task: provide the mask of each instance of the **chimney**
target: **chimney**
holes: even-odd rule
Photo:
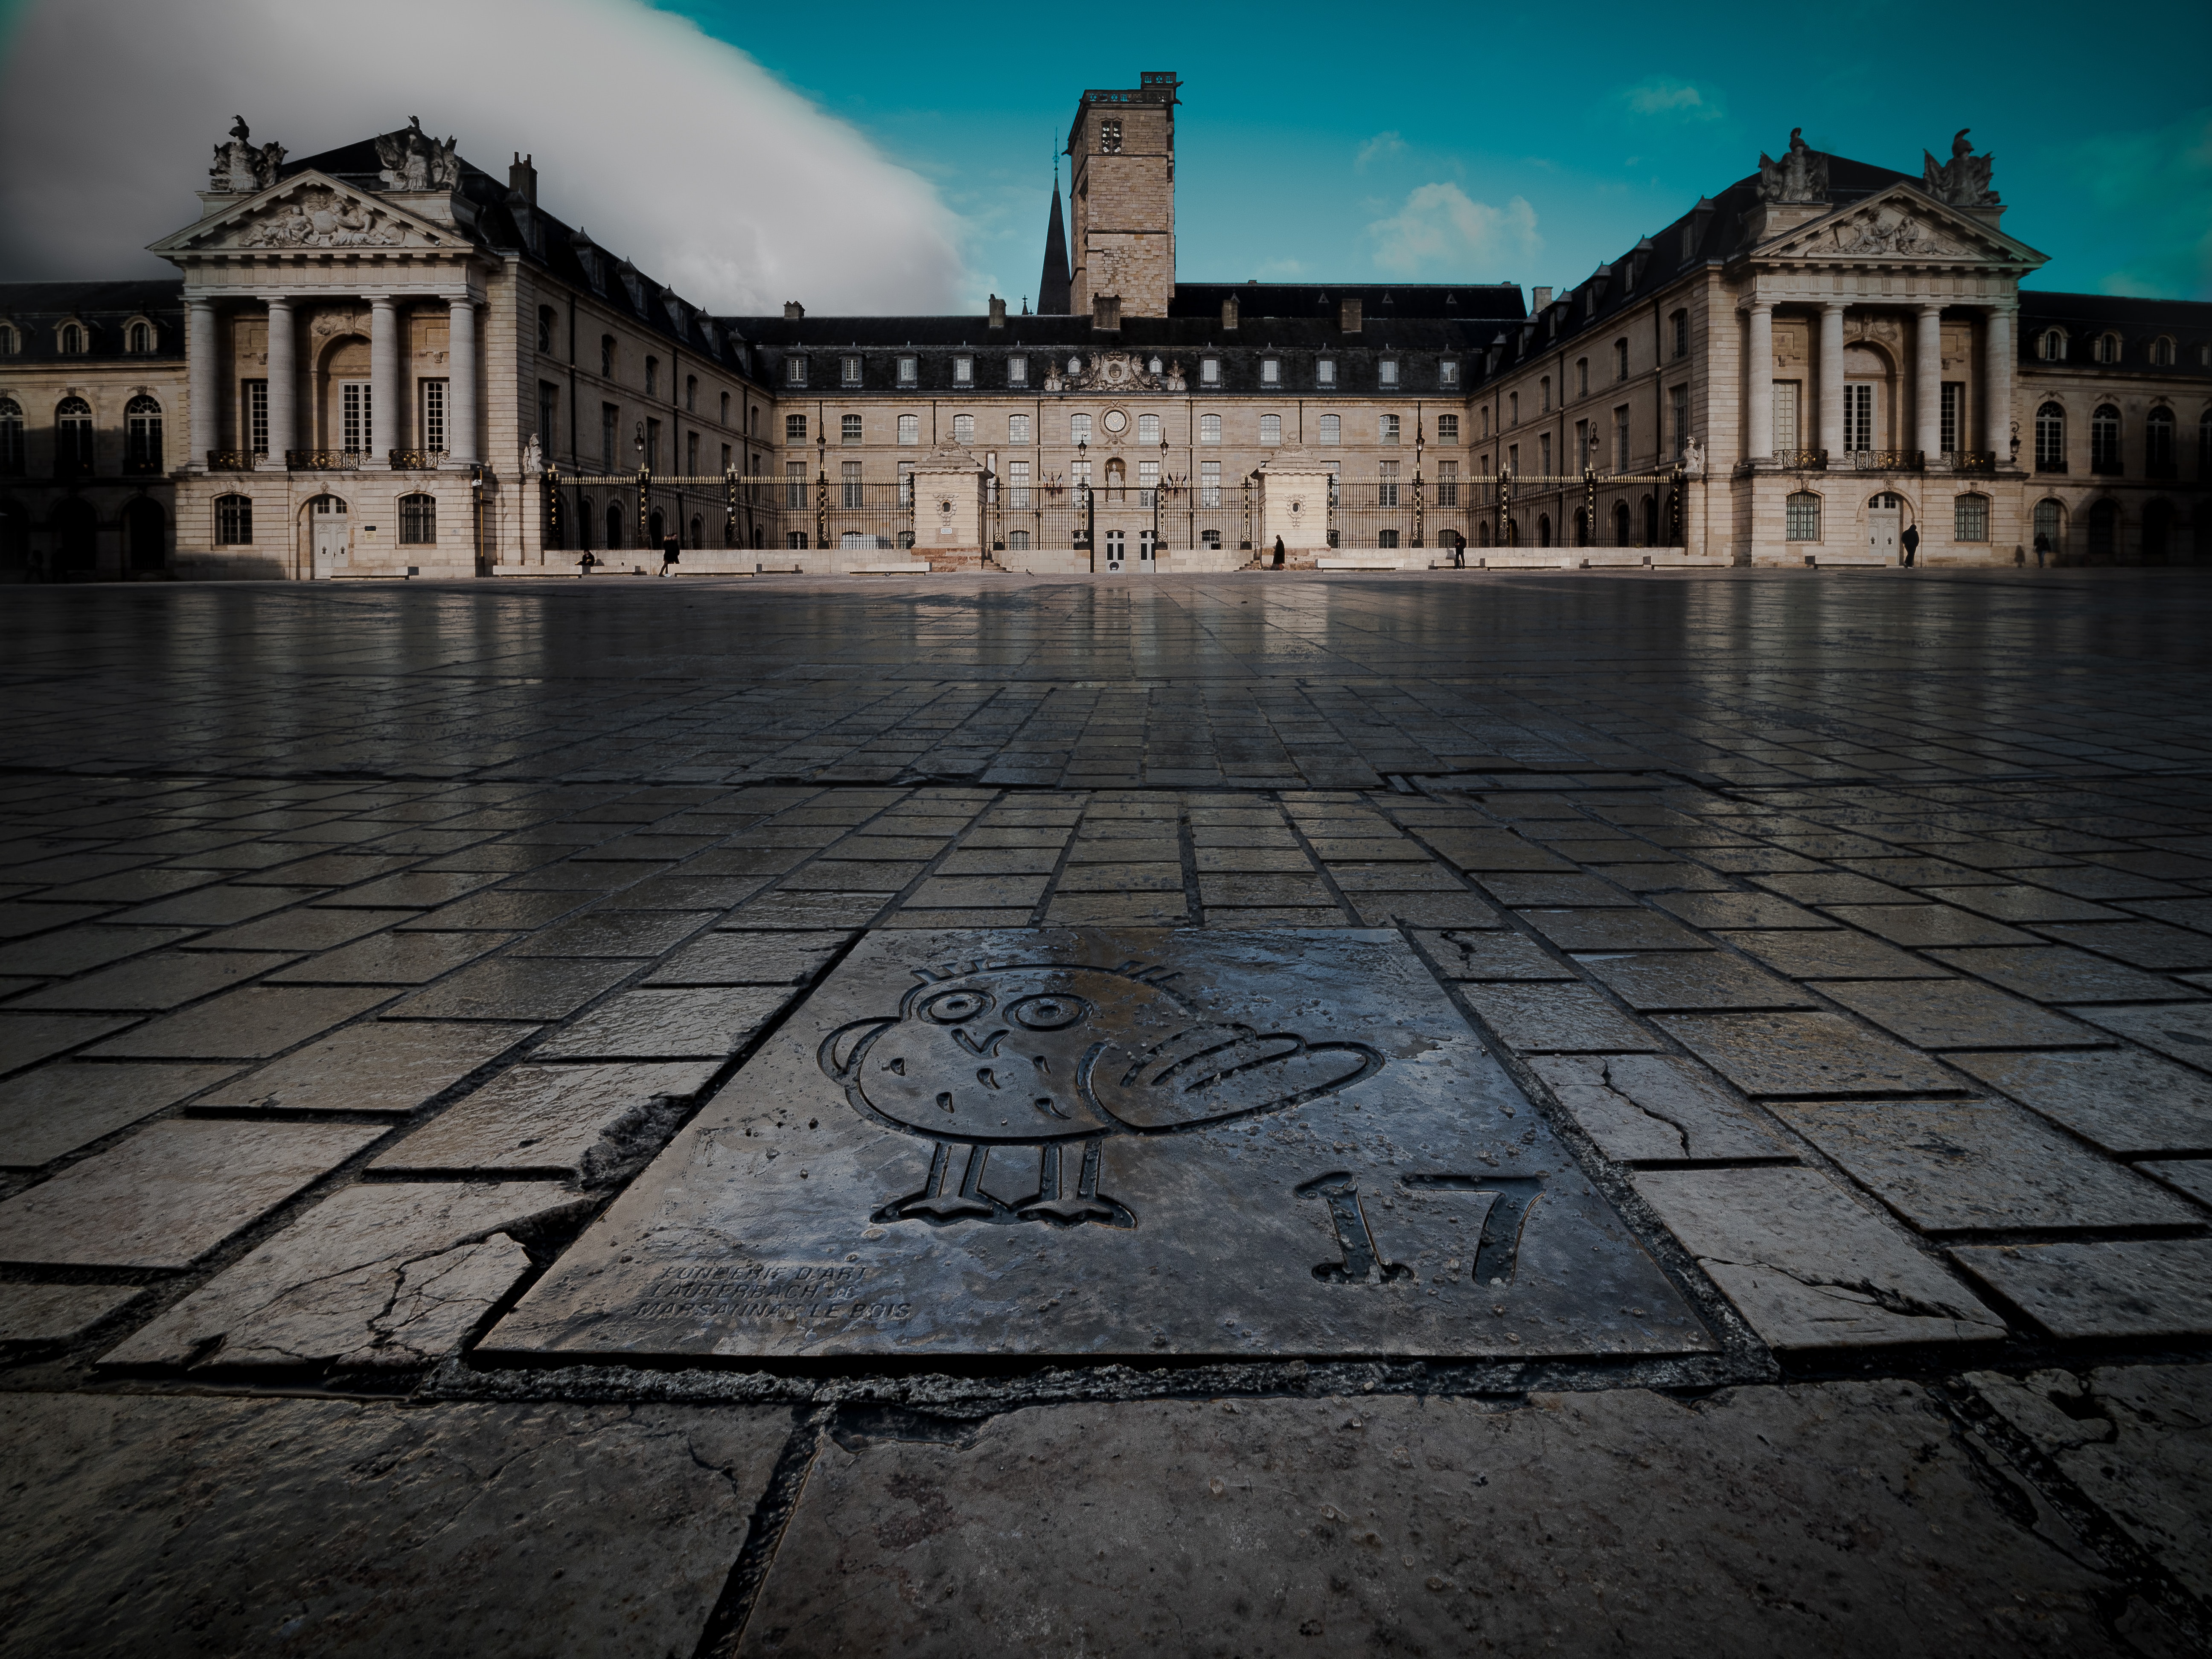
[[[1237,330],[1239,326],[1240,303],[1236,296],[1231,295],[1223,300],[1221,307],[1221,326],[1225,331]]]
[[[1121,327],[1121,296],[1100,295],[1093,297],[1093,326],[1099,329],[1118,331]]]
[[[538,199],[536,171],[532,158],[517,152],[510,169],[510,190],[522,197],[527,204],[534,207]]]
[[[1531,313],[1540,312],[1551,303],[1553,292],[1553,287],[1543,286],[1532,289]]]
[[[796,301],[785,301],[783,308],[783,314],[786,319],[799,319],[805,317],[804,305]]]
[[[1007,312],[1006,302],[1003,297],[992,294],[989,298],[989,316],[988,325],[991,329],[998,330],[1005,328]]]
[[[1363,301],[1358,298],[1344,298],[1340,302],[1340,330],[1347,333],[1358,333],[1363,331]]]

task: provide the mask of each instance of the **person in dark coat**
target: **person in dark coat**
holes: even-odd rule
[[[580,569],[580,578],[588,576],[595,565],[599,562],[592,551],[587,549],[583,550],[579,561]]]
[[[1900,539],[1903,554],[1901,563],[1909,568],[1914,565],[1917,548],[1920,543],[1920,536],[1916,525],[1908,524],[1904,531]]]
[[[2051,550],[2050,538],[2046,533],[2039,531],[2034,538],[2033,546],[2038,568],[2045,568],[2046,557]]]
[[[661,545],[662,562],[659,575],[665,577],[669,575],[680,559],[680,543],[675,535],[664,536]]]
[[[1285,548],[1282,538],[1279,535],[1275,538],[1273,551],[1273,566],[1279,569],[1285,566]]]

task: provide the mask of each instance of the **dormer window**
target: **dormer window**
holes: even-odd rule
[[[973,386],[974,381],[974,360],[972,356],[960,356],[953,359],[953,384],[961,386]]]
[[[155,349],[155,330],[149,322],[141,319],[132,321],[126,331],[126,350],[136,355],[150,354]]]
[[[2149,349],[2149,362],[2153,367],[2171,368],[2174,362],[2174,344],[2170,338],[2162,337],[2153,341]]]
[[[897,384],[903,387],[913,387],[918,384],[918,357],[912,356],[903,356],[896,358],[896,372]]]
[[[808,382],[807,359],[803,356],[794,356],[785,359],[785,384],[793,386],[805,386]]]
[[[2099,337],[2096,343],[2095,360],[2101,364],[2117,364],[2121,359],[2121,345],[2118,335],[2108,332]]]
[[[2057,329],[2046,330],[2041,336],[2039,343],[2039,355],[2045,361],[2057,362],[2064,360],[2067,355],[2068,337],[2063,331]]]
[[[1383,358],[1378,364],[1379,384],[1385,389],[1395,389],[1399,384],[1399,362],[1393,358]]]
[[[1455,361],[1447,359],[1439,362],[1439,386],[1451,390],[1460,386],[1460,365]]]
[[[1334,360],[1322,359],[1316,362],[1316,384],[1322,386],[1331,387],[1336,385],[1336,364]]]
[[[86,350],[87,332],[80,324],[71,322],[64,324],[59,330],[58,338],[58,349],[62,355],[82,355]]]
[[[0,324],[0,356],[16,355],[20,349],[19,337],[15,328],[9,325]]]
[[[1280,382],[1280,361],[1272,356],[1261,360],[1261,383],[1265,386],[1278,386]]]
[[[862,359],[857,356],[846,356],[841,359],[841,384],[846,386],[860,386],[862,382]]]
[[[1010,386],[1021,386],[1028,384],[1028,361],[1025,356],[1016,356],[1009,358],[1007,367],[1007,382]]]
[[[1210,356],[1201,359],[1200,368],[1200,381],[1202,386],[1217,386],[1221,383],[1221,372],[1220,362],[1218,358]]]

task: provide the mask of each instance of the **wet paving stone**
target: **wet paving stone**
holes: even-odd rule
[[[2132,1167],[2162,1182],[2212,1210],[2212,1158],[2146,1160]]]
[[[1647,909],[1595,908],[1587,910],[1558,909],[1520,910],[1516,915],[1559,948],[1571,951],[1702,951],[1712,949],[1709,941],[1668,917]]]
[[[1638,1012],[1680,1012],[1711,1009],[1807,1008],[1816,1006],[1814,1000],[1794,985],[1738,958],[1716,951],[1672,951],[1609,956],[1577,953],[1576,963]]]
[[[2109,1152],[2128,1156],[2167,1152],[2212,1152],[2212,1078],[2132,1049],[2066,1053],[1949,1054],[1948,1061]]]
[[[388,985],[400,987],[424,984],[521,938],[518,933],[392,932],[378,934],[313,957],[269,975],[267,983]]]
[[[12,1071],[82,1046],[106,1035],[125,1029],[134,1022],[134,1017],[110,1015],[14,1012],[0,1011],[0,1071]]]
[[[252,1060],[269,1058],[389,1000],[391,989],[380,987],[248,987],[219,994],[193,1007],[148,1022],[88,1051],[94,1059]]]
[[[592,1200],[555,1182],[422,1183],[380,1182],[349,1188],[322,1201],[102,1357],[104,1365],[232,1370],[333,1364],[343,1369],[415,1368],[449,1354],[532,1268],[528,1251],[519,1240],[584,1215]]]
[[[63,1062],[42,1066],[0,1082],[0,1167],[34,1168],[85,1146],[191,1096],[234,1073],[236,1066],[143,1063],[119,1066]]]
[[[1456,988],[1476,1013],[1504,1045],[1520,1054],[1647,1052],[1663,1048],[1665,1044],[1650,1031],[1621,1012],[1598,992],[1583,985],[1465,984]]]
[[[1813,989],[1923,1048],[2078,1048],[2106,1042],[2094,1030],[1983,984],[1966,980],[1815,981]]]
[[[514,957],[658,957],[716,919],[717,911],[622,910],[586,912],[537,932],[508,954]]]
[[[1503,981],[1523,980],[1572,981],[1576,970],[1547,953],[1534,941],[1517,933],[1448,930],[1419,934],[1421,947],[1447,980]]]
[[[487,1340],[499,1353],[751,1357],[943,1352],[1270,1355],[1344,1351],[1379,1339],[1406,1352],[1678,1352],[1705,1346],[1702,1330],[1395,935],[1355,933],[1277,934],[1044,930],[995,933],[882,934],[867,939]],[[741,1257],[705,1241],[745,1238]]]
[[[1755,885],[1803,905],[1909,903],[1916,902],[1916,896],[1911,891],[1856,874],[1826,872],[1815,874],[1769,874],[1753,877]]]
[[[479,891],[454,902],[422,912],[400,914],[397,924],[401,931],[441,932],[461,931],[488,932],[527,931],[541,927],[576,909],[589,901],[590,893],[567,891],[526,891],[510,889],[493,889]]]
[[[718,1059],[735,1052],[793,998],[793,988],[781,986],[629,990],[611,998],[539,1046],[534,1054],[545,1059],[601,1060]]]
[[[1500,904],[1519,908],[1542,908],[1636,907],[1638,900],[1613,884],[1592,876],[1531,876],[1492,875],[1480,878],[1481,889]]]
[[[717,1058],[674,1062],[521,1065],[506,1071],[377,1158],[372,1166],[380,1172],[558,1171],[596,1181],[658,1149],[676,1107],[692,1100],[713,1079],[722,1062]]]
[[[2212,936],[2154,921],[2121,922],[2039,923],[2036,930],[2051,939],[2114,958],[2133,966],[2153,970],[2178,971],[2212,968]]]
[[[1651,1165],[1726,1161],[1789,1161],[1796,1156],[1761,1115],[1733,1096],[1705,1068],[1677,1056],[1652,1054],[1605,1057],[1544,1057],[1531,1060],[1531,1066],[1607,1156],[1620,1162]]]
[[[637,971],[637,962],[623,959],[538,958],[503,957],[469,965],[384,1010],[381,1018],[389,1020],[478,1020],[544,1023],[563,1018]]]
[[[392,1020],[356,1024],[223,1085],[195,1103],[203,1106],[286,1112],[326,1111],[410,1113],[538,1030],[537,1024],[471,1021],[433,1022]]]
[[[113,1314],[134,1303],[145,1291],[132,1285],[0,1284],[0,1345],[52,1345],[73,1341]]]
[[[2191,1206],[2123,1167],[2104,1159],[2014,1107],[1989,1102],[1777,1104],[1774,1112],[1915,1229],[1926,1233],[2063,1231],[2192,1224],[2200,1218]]]
[[[297,960],[294,955],[236,951],[160,953],[81,977],[12,1001],[10,1009],[118,1012],[162,1012],[236,986]]]
[[[716,930],[676,951],[642,981],[644,985],[668,987],[794,983],[808,980],[854,937],[849,932],[761,933]]]
[[[129,924],[216,927],[241,923],[285,907],[324,897],[329,890],[319,887],[283,887],[225,885],[206,888],[120,913],[115,920]]]
[[[1997,885],[1976,887],[1929,887],[1922,890],[1925,898],[1961,908],[1997,921],[2026,923],[2071,921],[2123,919],[2124,913],[2039,887],[2019,885]]]
[[[1652,902],[1695,927],[1711,929],[1735,928],[1782,929],[1790,928],[1826,929],[1837,925],[1823,915],[1772,895],[1748,893],[1705,892],[1659,895]]]
[[[2212,1072],[2212,1002],[2141,1006],[2094,1006],[2068,1010],[2081,1019],[2134,1041],[2198,1070]]]
[[[23,1264],[181,1268],[188,1266],[378,1139],[382,1127],[348,1123],[250,1123],[210,1120],[171,1120],[158,1123],[0,1204],[0,1261]]]
[[[2212,1336],[2212,1240],[2194,1238],[1966,1246],[1950,1253],[1966,1272],[2051,1335],[2069,1340]]]
[[[410,910],[328,909],[307,908],[201,935],[191,942],[196,949],[307,952],[334,948],[398,924],[411,923],[421,913]]]
[[[0,947],[0,975],[46,977],[79,974],[200,934],[202,929],[185,927],[155,928],[79,926]]]
[[[2035,936],[1954,907],[1921,902],[1905,905],[1836,906],[1826,910],[1829,916],[1898,945],[1914,948],[2033,944]]]
[[[1954,1092],[1957,1080],[1912,1050],[1857,1026],[1842,1016],[1824,1012],[1752,1012],[1657,1016],[1658,1024],[1747,1095],[1776,1098],[1902,1095]]]
[[[318,900],[318,908],[429,908],[448,902],[490,884],[498,878],[495,874],[408,871],[364,883]]]
[[[2162,1000],[2194,1000],[2204,994],[2194,988],[2062,945],[1931,951],[1931,958],[2043,1003],[2136,1002]]]
[[[1814,931],[1777,930],[1749,932],[1720,931],[1714,936],[1784,975],[1797,979],[1860,978],[1943,978],[1951,976],[1947,968],[1860,933],[1843,930]]]

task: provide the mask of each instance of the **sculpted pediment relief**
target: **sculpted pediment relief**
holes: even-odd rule
[[[1757,252],[1759,258],[1863,260],[1869,257],[1914,261],[1986,262],[2009,264],[2043,263],[2043,257],[2009,238],[1900,186],[1791,229]]]
[[[461,240],[448,228],[434,225],[367,193],[354,190],[319,173],[307,173],[286,180],[234,209],[154,245],[155,252],[195,253],[290,249],[422,248],[459,246]]]

